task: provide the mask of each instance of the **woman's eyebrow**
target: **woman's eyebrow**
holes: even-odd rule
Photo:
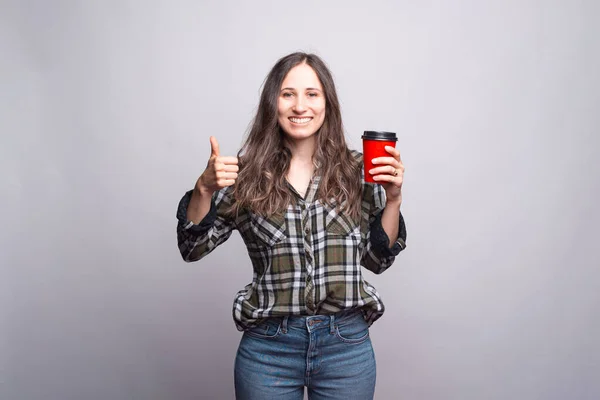
[[[296,90],[295,88],[287,87],[286,88],[282,88],[281,91],[288,90],[294,91]],[[305,90],[321,91],[320,89],[316,88],[306,88]]]

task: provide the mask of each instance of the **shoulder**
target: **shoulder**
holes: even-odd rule
[[[350,150],[350,152],[355,161],[360,164],[360,177],[362,189],[363,204],[367,204],[376,211],[381,211],[385,206],[386,200],[385,191],[382,185],[375,183],[371,183],[365,182],[364,175],[363,153],[356,150]]]
[[[367,185],[364,179],[364,172],[363,155],[362,153],[356,150],[350,149],[349,151],[352,158],[358,167],[357,170],[359,171],[360,175],[360,179],[363,190],[365,189],[365,185]]]
[[[363,154],[360,152],[356,150],[351,149],[349,150],[351,155],[354,159],[356,161],[362,163],[363,159]]]

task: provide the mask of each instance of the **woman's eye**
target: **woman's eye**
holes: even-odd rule
[[[282,97],[287,98],[292,97],[293,95],[292,93],[288,92],[284,92],[282,95]]]
[[[312,92],[314,93],[308,93],[308,97],[317,97],[318,95],[319,94]]]

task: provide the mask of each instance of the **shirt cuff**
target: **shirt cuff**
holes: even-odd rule
[[[398,237],[391,248],[389,245],[389,238],[382,225],[381,219],[383,213],[379,212],[375,217],[370,226],[370,241],[373,249],[382,256],[387,257],[392,257],[398,255],[406,246],[406,229],[403,217],[401,213],[399,218]]]
[[[192,195],[193,191],[189,190],[182,198],[179,203],[177,211],[178,226],[179,228],[196,235],[200,235],[206,233],[213,225],[217,217],[217,210],[214,198],[211,198],[211,206],[209,211],[205,217],[197,224],[195,224],[187,219],[187,211]]]

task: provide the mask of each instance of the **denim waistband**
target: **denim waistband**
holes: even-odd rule
[[[286,333],[289,326],[305,328],[310,331],[328,327],[333,334],[336,324],[348,323],[355,319],[360,319],[364,320],[364,316],[362,310],[358,309],[352,309],[350,310],[345,310],[334,314],[328,315],[293,316],[287,316],[276,318],[274,320],[280,320],[282,332]]]

